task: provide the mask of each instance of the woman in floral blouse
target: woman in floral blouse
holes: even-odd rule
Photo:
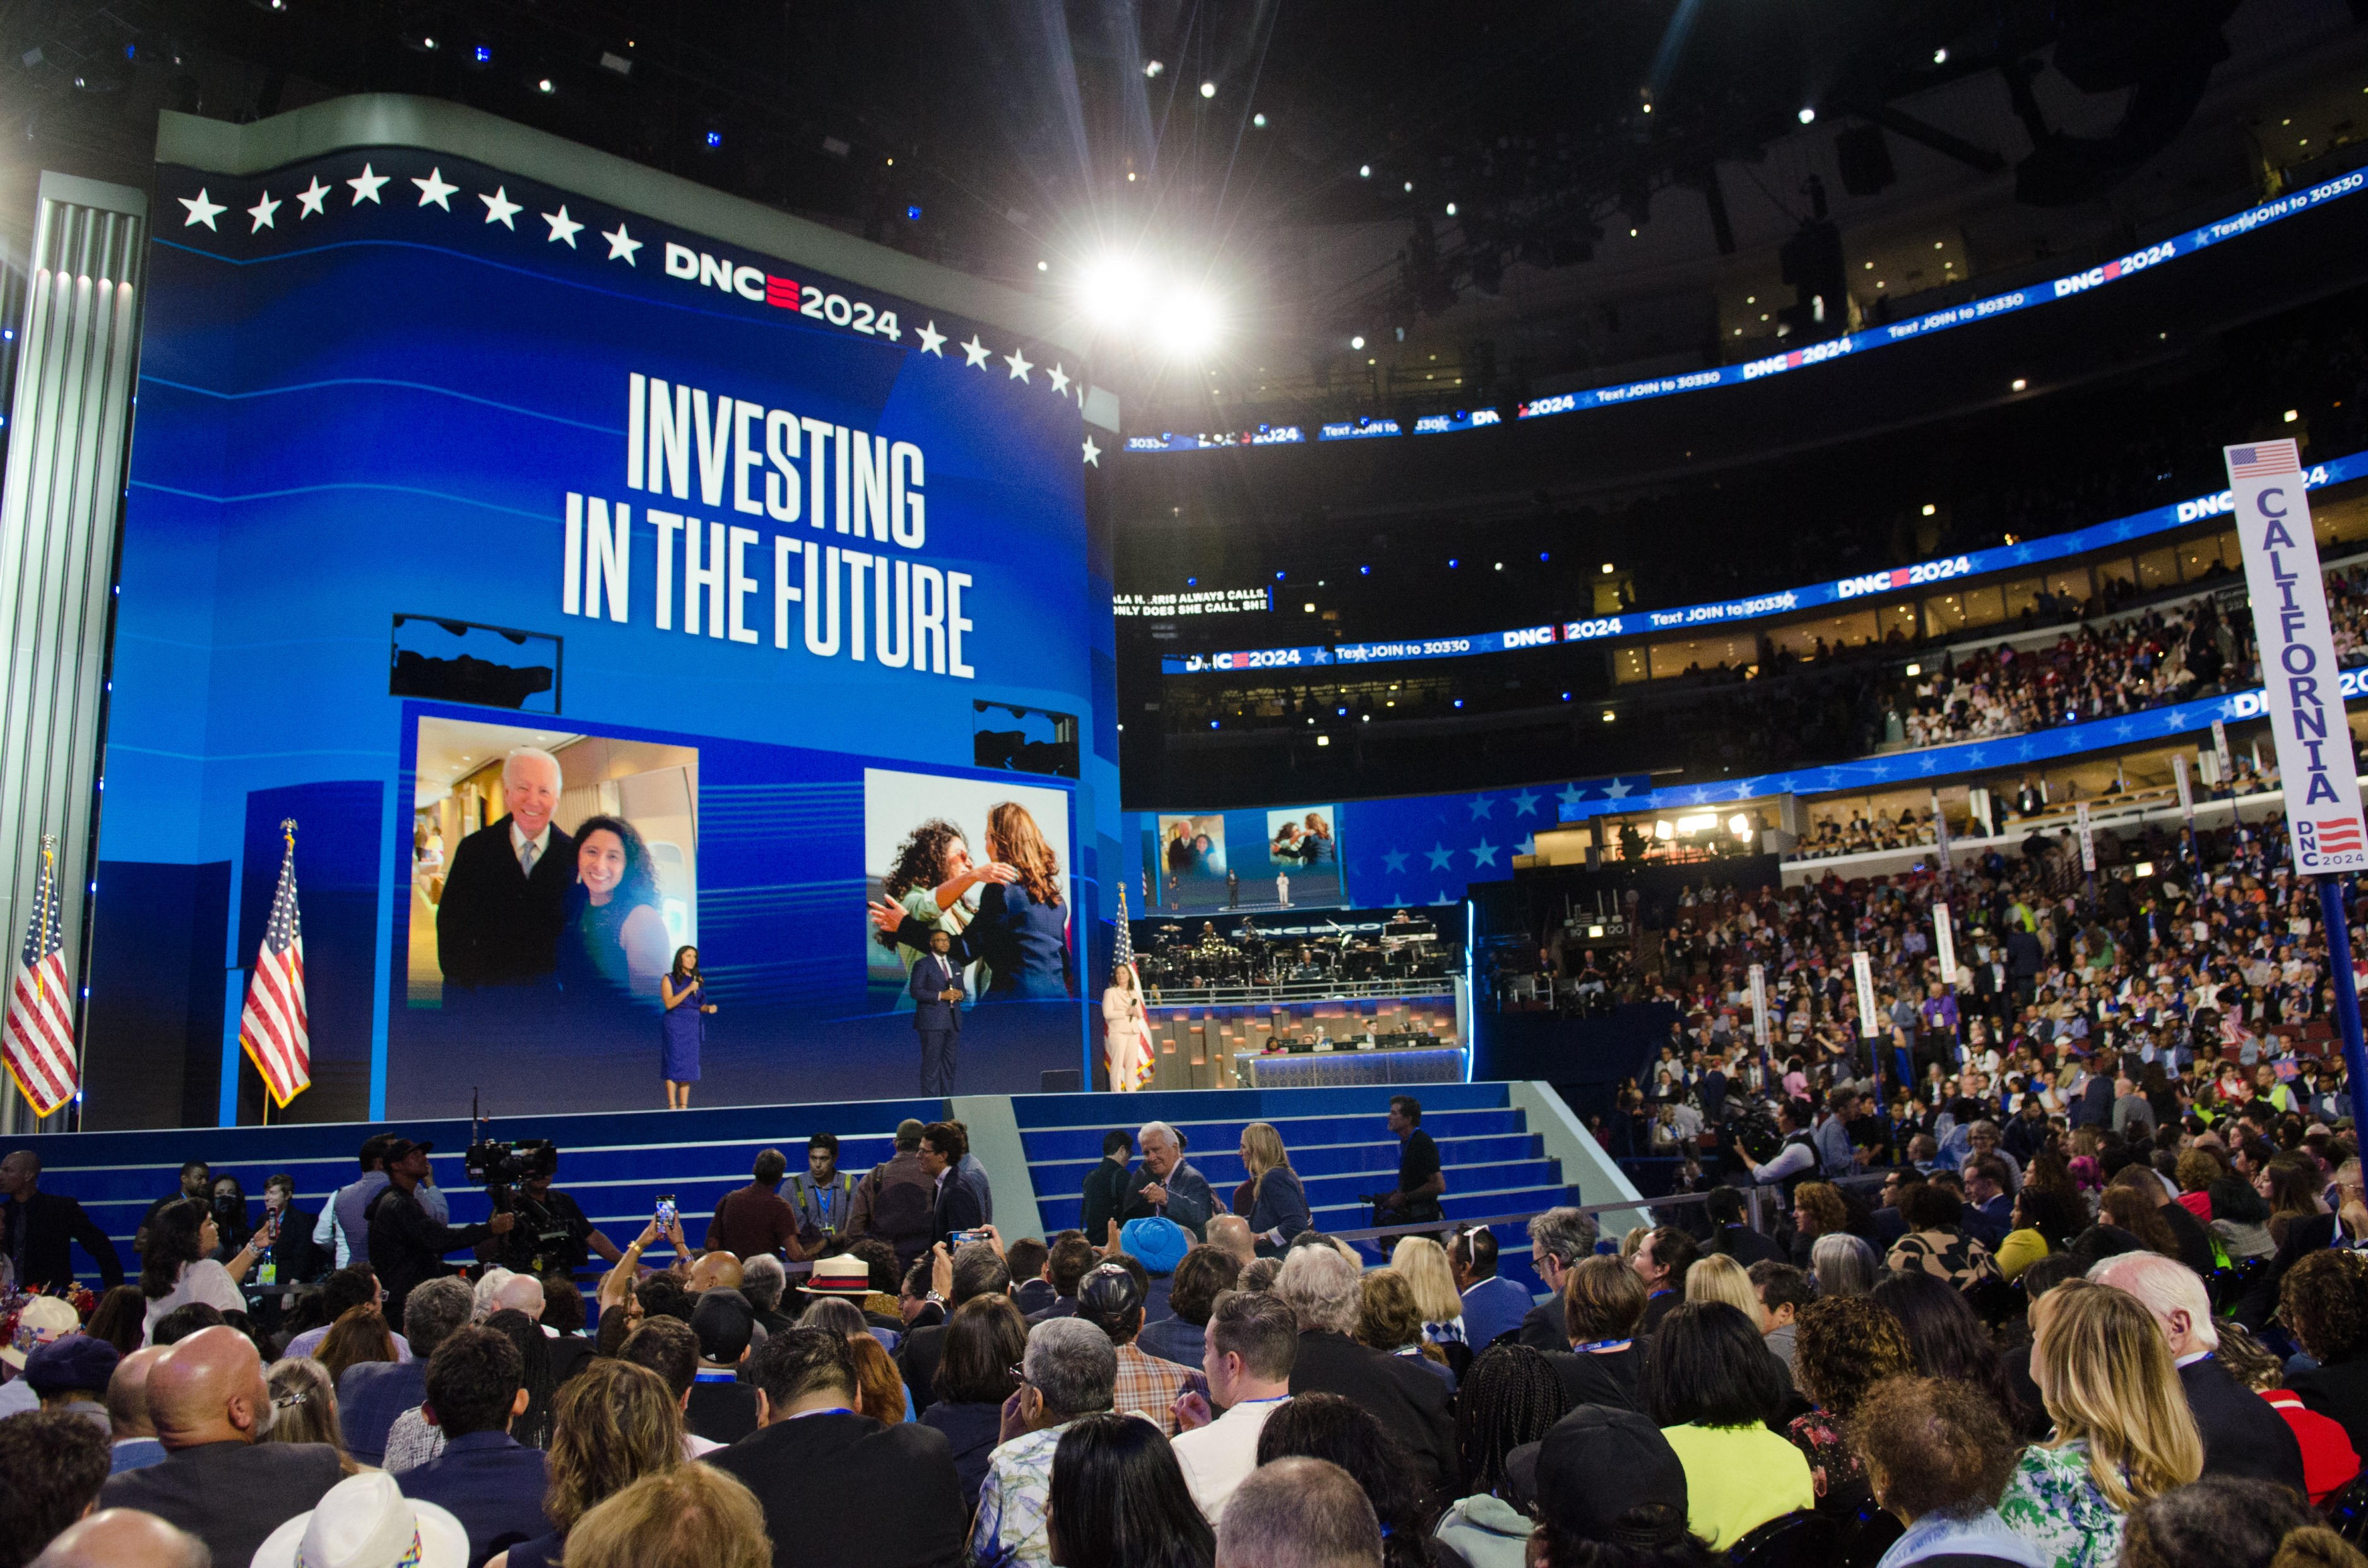
[[[1861,1399],[1878,1383],[1888,1378],[1914,1374],[1917,1369],[1910,1346],[1896,1317],[1864,1296],[1818,1298],[1801,1308],[1796,1319],[1793,1371],[1796,1388],[1816,1408],[1788,1424],[1786,1435],[1807,1457],[1818,1499],[1847,1494],[1865,1479],[1859,1457],[1849,1439],[1847,1426]]]
[[[2133,1507],[2199,1477],[2203,1448],[2168,1348],[2146,1307],[2123,1290],[2074,1278],[2051,1290],[2032,1307],[2036,1327],[2032,1369],[2056,1434],[2048,1443],[2026,1449],[1998,1509],[2009,1526],[2041,1550],[2054,1568],[2110,1568],[2117,1562],[2126,1516]]]

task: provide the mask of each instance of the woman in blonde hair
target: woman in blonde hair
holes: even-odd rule
[[[1106,1062],[1110,1089],[1120,1092],[1132,1092],[1149,1085],[1156,1065],[1151,1048],[1139,979],[1132,963],[1120,963],[1112,971],[1110,985],[1104,992],[1101,1007],[1106,1034]]]
[[[2076,1278],[2056,1286],[2032,1305],[2035,1332],[2031,1369],[2056,1432],[2048,1443],[2026,1449],[1998,1506],[2001,1516],[2056,1568],[2108,1568],[2116,1562],[2127,1515],[2134,1507],[2197,1479],[2203,1463],[2203,1444],[2169,1350],[2146,1307],[2127,1291]]]
[[[548,1451],[548,1487],[543,1499],[544,1512],[556,1528],[548,1535],[523,1542],[490,1561],[486,1568],[553,1568],[561,1562],[573,1527],[598,1505],[641,1478],[671,1471],[687,1462],[680,1407],[662,1378],[648,1369],[615,1358],[595,1358],[560,1388],[553,1401],[553,1427]]]
[[[1246,1219],[1261,1252],[1273,1256],[1313,1223],[1303,1185],[1290,1163],[1287,1150],[1275,1127],[1263,1121],[1247,1124],[1242,1135],[1238,1153],[1249,1175],[1250,1204]]]
[[[565,1568],[770,1568],[774,1552],[762,1509],[752,1493],[734,1477],[711,1464],[683,1464],[659,1473],[643,1475],[583,1515],[568,1534]]]
[[[352,1475],[365,1468],[350,1458],[344,1444],[334,1385],[324,1364],[311,1358],[287,1358],[272,1363],[266,1376],[275,1407],[275,1416],[262,1441],[325,1444],[336,1451],[344,1474]]]
[[[981,892],[977,915],[964,930],[951,934],[951,955],[962,964],[985,960],[991,973],[984,1000],[1058,999],[1071,995],[1067,912],[1061,891],[1063,874],[1056,856],[1025,805],[1006,801],[989,808],[985,843],[990,860],[1011,870],[1012,881],[989,882]],[[880,901],[871,906],[878,929],[894,934],[899,946],[926,951],[932,929],[894,902]]]
[[[1728,1255],[1712,1253],[1698,1259],[1686,1272],[1684,1298],[1687,1302],[1720,1301],[1736,1308],[1754,1324],[1763,1324],[1764,1315],[1759,1294],[1745,1267]],[[1783,1355],[1770,1345],[1768,1351],[1779,1369],[1779,1380],[1788,1395],[1793,1391],[1793,1369]]]
[[[1424,1236],[1401,1237],[1392,1253],[1389,1267],[1406,1278],[1423,1318],[1424,1337],[1432,1344],[1466,1343],[1462,1312],[1463,1302],[1445,1251],[1437,1242]]]

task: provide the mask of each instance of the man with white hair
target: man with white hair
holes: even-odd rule
[[[2203,1473],[2265,1480],[2292,1488],[2298,1495],[2306,1495],[2303,1460],[2294,1432],[2275,1407],[2232,1377],[2214,1356],[2220,1340],[2203,1283],[2192,1271],[2172,1258],[2144,1251],[2122,1254],[2097,1264],[2089,1274],[2092,1281],[2122,1290],[2135,1297],[2157,1322],[2178,1367],[2180,1378],[2204,1447]]]
[[[1164,1122],[1155,1121],[1144,1125],[1137,1135],[1143,1162],[1130,1180],[1120,1217],[1124,1221],[1158,1216],[1172,1220],[1192,1233],[1196,1240],[1204,1239],[1206,1224],[1218,1207],[1207,1180],[1182,1157],[1182,1142],[1176,1131]],[[1097,1246],[1105,1244],[1107,1237],[1088,1237]]]
[[[503,768],[504,817],[462,839],[453,856],[438,912],[438,960],[448,998],[539,985],[552,976],[568,891],[575,880],[575,842],[552,821],[561,799],[561,763],[550,751],[522,746],[509,753]]]
[[[1435,1488],[1452,1476],[1456,1460],[1450,1396],[1444,1381],[1409,1358],[1366,1347],[1350,1337],[1358,1324],[1362,1301],[1362,1277],[1359,1266],[1333,1246],[1306,1244],[1290,1250],[1271,1290],[1293,1313],[1300,1335],[1289,1380],[1292,1396],[1316,1392],[1338,1394],[1369,1410],[1413,1457],[1419,1491]]]

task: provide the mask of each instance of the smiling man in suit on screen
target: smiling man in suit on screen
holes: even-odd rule
[[[503,767],[504,817],[462,839],[454,856],[438,911],[438,960],[448,1002],[459,994],[498,994],[503,989],[536,987],[550,983],[575,868],[575,842],[552,823],[562,790],[562,767],[553,754],[538,748],[521,747],[509,752]]]

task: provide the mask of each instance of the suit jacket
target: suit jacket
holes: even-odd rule
[[[389,1428],[403,1413],[426,1402],[426,1359],[417,1357],[407,1362],[359,1362],[347,1367],[336,1381],[336,1402],[348,1453],[364,1463],[382,1468]]]
[[[2215,1358],[2204,1358],[2180,1368],[2180,1376],[2204,1447],[2203,1473],[2265,1480],[2290,1487],[2298,1495],[2306,1495],[2304,1466],[2298,1441],[2290,1425],[2260,1396],[2237,1381]]]
[[[439,1456],[395,1477],[405,1498],[436,1504],[452,1514],[468,1532],[471,1568],[479,1568],[489,1557],[519,1541],[540,1538],[552,1528],[541,1505],[549,1476],[544,1451],[520,1445],[506,1432],[482,1431],[450,1439]]]
[[[521,869],[510,838],[511,818],[507,815],[462,839],[453,854],[437,915],[439,968],[447,987],[470,987],[529,984],[550,977],[555,969],[557,944],[575,873],[573,839],[554,825],[530,877]]]
[[[958,960],[950,956],[941,960],[936,954],[925,950],[913,966],[908,989],[916,1003],[913,1024],[916,1031],[960,1031],[962,1004],[960,997],[947,997],[947,991],[962,986],[962,971]]]
[[[1566,1324],[1565,1301],[1557,1292],[1530,1309],[1520,1322],[1518,1343],[1542,1351],[1568,1350],[1570,1346]]]
[[[829,1413],[777,1422],[705,1460],[744,1483],[758,1499],[773,1545],[773,1568],[837,1568],[860,1562],[866,1568],[959,1568],[966,1557],[968,1514],[947,1437],[931,1426],[911,1422],[889,1426],[854,1413]]]
[[[100,1489],[99,1506],[134,1508],[158,1516],[203,1540],[218,1563],[247,1564],[267,1537],[287,1519],[310,1510],[343,1476],[336,1449],[324,1444],[249,1443],[226,1441],[171,1450],[164,1462],[111,1475]]]
[[[1097,1247],[1106,1241],[1108,1221],[1118,1216],[1126,1204],[1132,1172],[1129,1165],[1105,1156],[1084,1179],[1080,1227],[1087,1239]]]
[[[1745,1267],[1760,1261],[1785,1262],[1783,1250],[1771,1239],[1754,1230],[1747,1224],[1722,1225],[1713,1242],[1713,1250],[1722,1252]]]
[[[933,1206],[931,1243],[946,1242],[954,1232],[976,1229],[985,1223],[983,1210],[974,1191],[950,1169],[939,1184]]]
[[[2338,1216],[2329,1213],[2311,1216],[2292,1222],[2269,1267],[2257,1274],[2232,1315],[2257,1334],[2278,1306],[2283,1277],[2301,1257],[2333,1244]]]
[[[1368,1409],[1414,1456],[1417,1479],[1423,1488],[1447,1496],[1458,1475],[1450,1394],[1443,1381],[1406,1358],[1375,1351],[1331,1331],[1304,1331],[1299,1334],[1297,1358],[1290,1381],[1291,1393],[1329,1392],[1341,1395]]]
[[[0,1255],[13,1258],[17,1251],[17,1226],[25,1226],[26,1268],[21,1284],[63,1286],[74,1277],[69,1244],[78,1241],[97,1267],[105,1288],[122,1285],[125,1274],[119,1255],[110,1239],[72,1197],[36,1189],[28,1199],[0,1204]]]
[[[713,1443],[732,1444],[757,1431],[757,1391],[751,1383],[720,1381],[697,1381],[689,1392],[685,1424],[693,1434]]]
[[[902,1342],[895,1358],[917,1413],[935,1403],[934,1375],[941,1358],[944,1325],[940,1324],[910,1329]]]

